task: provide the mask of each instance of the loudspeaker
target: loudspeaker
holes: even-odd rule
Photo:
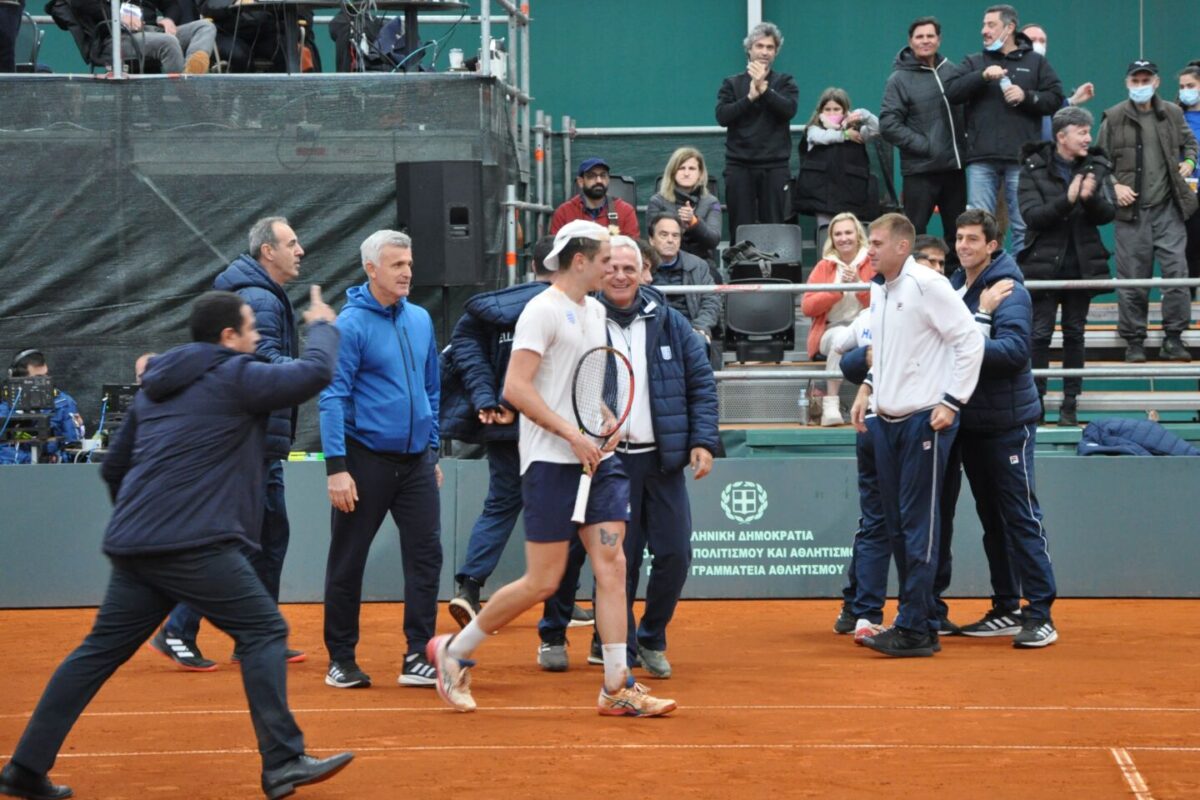
[[[483,170],[481,162],[461,161],[439,161],[396,164],[397,229],[412,236],[416,282],[428,285],[457,286],[485,283],[488,279],[484,256],[484,218],[482,206]]]

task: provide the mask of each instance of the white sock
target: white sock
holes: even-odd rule
[[[460,659],[469,659],[476,648],[486,640],[487,635],[478,624],[477,620],[472,620],[466,627],[453,637],[447,648],[447,653],[452,657]]]
[[[604,667],[604,682],[606,689],[616,686],[616,691],[625,686],[627,670],[626,655],[627,645],[623,642],[616,644],[603,644],[602,648]]]
[[[873,624],[869,620],[860,618],[856,621],[855,632],[864,628],[870,628]]]

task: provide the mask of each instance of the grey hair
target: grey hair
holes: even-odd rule
[[[279,244],[274,231],[274,224],[279,223],[285,225],[290,225],[284,216],[270,216],[259,219],[251,228],[248,235],[248,246],[251,257],[259,259],[262,246],[268,244],[274,246]]]
[[[619,248],[625,248],[633,251],[636,256],[640,268],[644,268],[644,264],[641,249],[636,240],[630,237],[623,235],[612,236],[610,243],[610,250],[614,251]]]
[[[1052,136],[1056,138],[1058,133],[1069,126],[1075,125],[1091,129],[1095,117],[1087,110],[1077,106],[1068,106],[1062,108],[1053,115],[1052,122]]]
[[[412,241],[409,235],[391,229],[382,229],[372,234],[364,240],[360,248],[362,264],[364,268],[368,262],[378,265],[382,249],[386,246],[392,246],[412,250]]]
[[[748,54],[754,42],[761,38],[770,37],[774,39],[777,51],[783,48],[784,38],[779,28],[774,23],[768,22],[761,22],[754,27],[745,38],[743,44],[745,50]]]
[[[1002,26],[1013,25],[1015,30],[1019,23],[1018,13],[1013,6],[1006,4],[996,4],[988,7],[985,11],[985,15],[988,13],[995,13],[999,14]]]

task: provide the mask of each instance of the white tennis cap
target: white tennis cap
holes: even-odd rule
[[[607,243],[610,239],[610,234],[606,228],[596,223],[584,220],[577,220],[566,223],[555,235],[554,243],[549,255],[543,261],[544,268],[556,272],[559,268],[559,255],[567,246],[572,239],[585,238]]]

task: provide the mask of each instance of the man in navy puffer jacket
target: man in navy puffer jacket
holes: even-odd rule
[[[293,306],[283,287],[299,275],[300,262],[304,252],[294,231],[284,217],[268,217],[255,222],[249,233],[249,251],[238,258],[214,280],[214,289],[233,292],[242,297],[254,312],[260,337],[256,351],[271,363],[289,363],[299,355],[299,341]],[[283,477],[283,462],[288,456],[294,437],[298,408],[294,405],[272,411],[267,424],[265,489],[259,549],[247,550],[247,556],[271,596],[278,602],[281,576],[290,536]],[[204,657],[195,643],[201,616],[184,603],[174,610],[164,626],[151,642],[151,646],[187,671],[210,671],[216,669],[216,663]],[[306,659],[303,652],[288,649],[288,663],[297,663]]]
[[[620,236],[612,238],[612,272],[605,277],[601,302],[606,306],[609,344],[627,355],[634,368],[634,402],[616,450],[629,477],[631,505],[625,540],[628,617],[627,666],[640,663],[654,678],[670,677],[666,630],[682,592],[691,564],[691,516],[684,469],[691,465],[695,480],[709,474],[719,440],[716,383],[703,339],[695,335],[687,318],[667,304],[665,296],[649,286],[639,286],[641,255],[635,240]],[[544,670],[562,671],[568,667],[565,637],[585,550],[574,542],[558,593],[547,601],[539,629],[542,641],[537,659]],[[635,624],[632,608],[636,597],[644,551],[648,546],[652,560],[641,624]],[[590,663],[601,662],[598,636],[593,643]]]
[[[325,683],[336,688],[366,688],[372,682],[356,663],[363,575],[373,540],[389,511],[399,530],[404,576],[404,630],[408,645],[398,683],[410,686],[435,686],[435,674],[423,652],[436,627],[438,585],[442,563],[438,458],[440,385],[437,348],[430,313],[407,300],[413,275],[412,241],[407,234],[382,229],[369,236],[360,247],[367,283],[350,289],[337,321],[343,338],[333,381],[320,397],[320,423],[332,510],[331,538],[326,570],[324,639],[331,660]]]
[[[442,355],[442,381],[441,426],[444,437],[485,444],[489,469],[488,493],[482,510],[473,527],[464,560],[456,573],[458,588],[448,607],[451,615],[463,628],[479,613],[481,588],[496,568],[522,508],[517,415],[501,398],[516,322],[528,302],[547,288],[552,271],[545,270],[542,261],[552,251],[554,238],[546,235],[535,245],[533,259],[535,281],[472,296],[454,329],[451,344]]]
[[[1034,488],[1034,455],[1040,404],[1031,369],[1032,305],[1018,266],[1009,254],[999,250],[999,233],[994,216],[980,209],[970,209],[958,217],[956,248],[962,269],[951,278],[985,335],[985,352],[977,389],[962,410],[959,434],[950,456],[942,499],[943,525],[935,592],[937,599],[949,584],[951,527],[950,520],[959,489],[958,458],[971,485],[982,527],[993,587],[992,608],[980,621],[961,627],[962,634],[974,636],[1013,636],[1014,647],[1044,647],[1058,639],[1049,611],[1057,593],[1041,511]],[[1018,605],[1023,591],[1029,603],[1023,610]]]
[[[101,468],[116,506],[104,536],[103,549],[112,562],[112,575],[92,631],[55,672],[0,778],[0,794],[45,798],[70,797],[70,788],[52,785],[47,774],[72,726],[103,684],[151,635],[175,604],[184,600],[234,638],[243,659],[242,679],[263,764],[262,787],[268,797],[282,797],[297,786],[326,778],[351,760],[349,752],[320,760],[304,754],[304,738],[287,705],[285,649],[288,625],[244,555],[244,548],[257,548],[261,511],[267,417],[272,410],[304,402],[329,382],[339,344],[333,314],[313,287],[307,350],[291,364],[270,364],[254,352],[258,337],[250,306],[231,292],[209,292],[195,301],[190,322],[193,341],[155,358]]]

